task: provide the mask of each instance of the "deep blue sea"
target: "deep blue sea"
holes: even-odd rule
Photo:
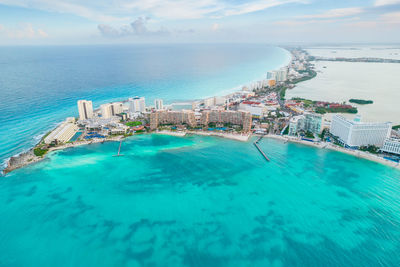
[[[41,136],[68,116],[77,116],[76,102],[80,99],[93,100],[95,106],[113,100],[121,100],[134,96],[146,96],[148,106],[153,104],[154,98],[163,98],[167,103],[176,100],[189,100],[225,93],[256,80],[264,79],[267,71],[275,69],[287,64],[290,59],[290,53],[284,49],[263,45],[147,45],[40,47],[0,47],[0,163],[10,156],[25,150],[37,143]]]
[[[212,137],[196,136],[176,137],[153,134],[145,134],[128,137],[122,144],[123,157],[113,157],[120,142],[87,145],[49,153],[43,161],[12,172],[0,178],[0,266],[39,266],[43,267],[86,266],[202,266],[206,267],[223,266],[344,266],[400,266],[400,172],[389,167],[338,152],[264,138],[259,145],[272,161],[266,162],[250,141],[242,142]],[[283,49],[259,45],[172,45],[162,46],[36,47],[0,48],[0,93],[0,150],[2,159],[28,147],[36,141],[32,138],[47,130],[67,116],[76,115],[76,99],[91,99],[97,104],[140,94],[150,100],[160,96],[167,101],[191,99],[225,92],[253,80],[261,79],[269,69],[275,69],[287,63],[289,54]]]

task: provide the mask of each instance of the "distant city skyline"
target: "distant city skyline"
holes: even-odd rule
[[[355,0],[344,1],[322,0],[253,0],[249,1],[235,0],[231,1],[217,0],[118,0],[114,1],[38,0],[0,0],[0,45],[51,44],[89,44],[142,43],[249,42],[286,43],[290,42],[303,43],[317,42],[322,43],[334,43],[351,42],[368,43],[372,42],[391,43],[400,42],[400,0],[371,0],[367,1]]]

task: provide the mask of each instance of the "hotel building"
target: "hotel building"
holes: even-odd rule
[[[391,129],[391,122],[381,123],[370,123],[362,122],[358,119],[353,121],[348,120],[342,116],[338,115],[334,115],[332,121],[330,131],[332,135],[338,137],[339,141],[347,146],[352,147],[356,147],[372,145],[382,147],[386,139],[390,137]]]
[[[387,139],[386,139],[382,148],[381,147],[381,151],[388,153],[399,155],[400,155],[400,139],[389,138]]]
[[[162,110],[164,109],[163,104],[163,100],[161,99],[155,99],[154,104],[155,102],[155,109],[158,110]]]
[[[79,118],[81,120],[86,120],[92,118],[93,118],[93,110],[92,101],[82,100],[80,100],[76,103],[78,104]]]
[[[145,112],[146,108],[145,102],[145,98],[143,97],[133,97],[135,98],[130,98],[128,99],[129,105],[129,111],[134,113],[135,112]]]
[[[296,135],[299,131],[311,132],[314,134],[319,134],[321,131],[322,120],[322,116],[318,114],[310,113],[305,113],[304,115],[296,116],[291,119],[289,123],[289,130],[288,134],[294,136],[292,135]]]
[[[242,111],[220,110],[211,110],[209,111],[204,111],[202,112],[201,121],[200,121],[202,125],[206,126],[210,123],[229,123],[235,125],[240,125],[243,127],[243,131],[248,133],[251,129],[252,120],[252,116],[250,112],[246,111]]]
[[[78,129],[78,127],[74,122],[75,118],[66,118],[68,119],[64,122],[49,134],[44,140],[45,144],[57,143],[55,144],[63,143],[67,142],[74,136]]]
[[[169,111],[163,110],[161,111],[157,111],[150,114],[150,127],[152,130],[156,130],[159,125],[174,124],[172,125],[186,124],[192,127],[196,126],[195,112],[190,110],[174,111]]]
[[[150,129],[155,130],[159,125],[174,124],[172,125],[186,124],[192,127],[195,127],[199,125],[207,126],[210,123],[229,123],[235,125],[240,125],[243,127],[243,131],[247,132],[251,130],[252,117],[250,112],[242,111],[217,110],[205,111],[201,112],[199,119],[196,119],[197,115],[194,111],[188,110],[184,110],[180,111],[157,111],[150,114]]]
[[[100,107],[102,118],[106,119],[117,115],[123,112],[123,105],[121,102],[118,102],[114,103],[109,103],[101,105]]]

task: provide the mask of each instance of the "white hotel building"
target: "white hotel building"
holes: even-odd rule
[[[109,103],[101,105],[100,108],[102,116],[102,118],[107,119],[117,115],[118,114],[123,112],[123,104],[120,102],[117,102],[113,103]]]
[[[93,108],[92,101],[82,100],[80,100],[76,103],[78,104],[79,118],[81,120],[86,120],[92,118],[93,118]]]
[[[385,142],[382,148],[381,147],[381,151],[389,153],[394,154],[400,155],[400,139],[388,138]]]
[[[67,118],[65,122],[64,122],[49,134],[44,140],[45,144],[50,144],[54,142],[59,144],[60,143],[65,143],[67,142],[74,136],[78,129],[78,126],[74,123],[75,119],[75,118],[71,117],[73,118]]]
[[[331,134],[339,138],[340,141],[345,145],[352,147],[358,147],[363,146],[374,145],[378,147],[382,147],[386,139],[390,137],[391,129],[391,122],[381,123],[373,123],[361,122],[358,120],[351,121],[339,115],[334,115],[332,121],[330,131]]]
[[[133,97],[135,98],[130,98],[128,99],[129,107],[129,111],[133,113],[138,112],[144,112],[146,111],[145,98],[143,97]]]

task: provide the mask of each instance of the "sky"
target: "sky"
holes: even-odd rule
[[[0,45],[52,45],[150,43],[312,43],[400,43],[400,0],[224,0],[57,0],[0,0]]]

